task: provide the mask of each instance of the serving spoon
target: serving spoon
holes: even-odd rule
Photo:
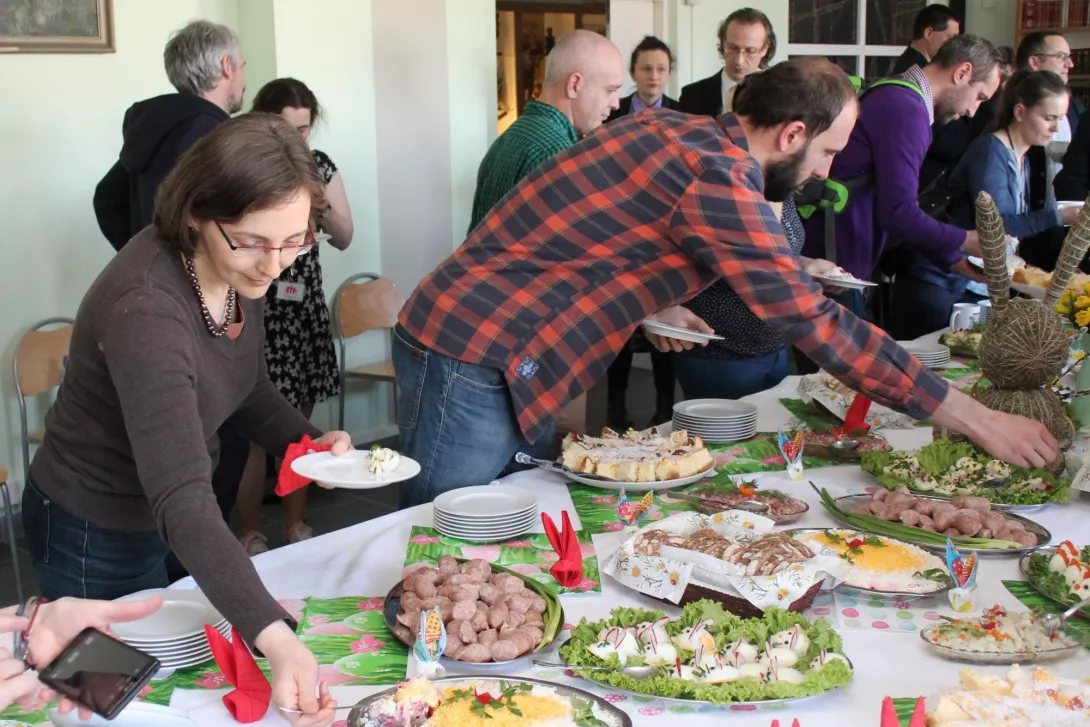
[[[561,464],[548,460],[534,458],[521,451],[515,455],[515,461],[523,464],[532,465],[550,471],[566,475],[577,475],[582,478],[591,480],[614,483],[620,483],[620,481],[597,474],[581,473],[576,473],[572,471],[567,467]]]
[[[534,660],[532,665],[543,667],[565,669],[573,669],[619,673],[629,676],[638,681],[643,681],[656,676],[659,672],[658,667],[644,666],[635,666],[618,668],[587,666],[574,666],[563,663],[551,662],[540,660]]]
[[[1089,596],[1060,615],[1049,613],[1044,615],[1038,622],[1042,627],[1048,636],[1052,637],[1065,630],[1066,621],[1082,608],[1090,603],[1090,598]]]

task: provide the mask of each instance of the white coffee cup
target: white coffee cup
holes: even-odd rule
[[[975,325],[981,315],[981,309],[980,305],[971,303],[958,303],[953,305],[953,310],[950,318],[949,327],[953,330],[961,330],[968,329]]]
[[[977,321],[978,324],[985,324],[990,319],[992,308],[992,302],[989,300],[983,300],[979,302],[979,313]]]

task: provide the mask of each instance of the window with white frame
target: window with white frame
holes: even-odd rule
[[[867,79],[881,78],[888,75],[896,59],[912,39],[912,27],[916,15],[928,4],[927,0],[789,0],[789,29],[787,51],[788,56],[825,56],[852,75],[860,75]]]

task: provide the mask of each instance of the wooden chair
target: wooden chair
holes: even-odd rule
[[[23,335],[18,343],[12,366],[20,417],[21,447],[24,475],[24,487],[30,476],[30,446],[42,444],[44,434],[40,431],[31,432],[28,420],[27,399],[41,396],[59,386],[67,362],[74,320],[62,316],[43,320],[35,324]],[[13,561],[16,556],[12,513],[5,469],[3,480],[0,486],[4,504],[6,521],[11,539]],[[22,588],[16,559],[15,564],[16,587],[22,602]]]
[[[394,399],[396,412],[396,389],[393,362],[389,360],[347,369],[346,340],[370,331],[382,329],[389,330],[396,324],[398,315],[405,302],[405,297],[391,280],[369,273],[360,273],[350,277],[341,284],[335,292],[332,314],[333,331],[338,345],[338,357],[341,391],[339,407],[339,428],[343,431],[345,423],[346,383],[349,378],[390,383],[394,388]]]
[[[28,420],[27,399],[40,396],[59,386],[67,361],[74,319],[58,317],[46,319],[32,326],[20,339],[13,362],[13,372],[20,415],[22,453],[23,457],[24,481],[29,478],[30,456],[30,445],[40,445],[43,439],[43,433],[39,431],[31,432]]]

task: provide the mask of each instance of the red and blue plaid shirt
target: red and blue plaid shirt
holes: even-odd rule
[[[731,114],[715,119],[651,109],[616,121],[541,165],[518,184],[492,210],[462,246],[419,285],[400,314],[400,323],[427,348],[458,360],[498,368],[506,374],[521,429],[530,442],[537,439],[562,407],[597,382],[643,318],[685,301],[722,276],[754,312],[826,370],[876,401],[921,419],[931,415],[947,394],[947,384],[884,334],[822,295],[821,287],[800,269],[774,212],[764,198],[762,168],[749,154],[743,130]]]

